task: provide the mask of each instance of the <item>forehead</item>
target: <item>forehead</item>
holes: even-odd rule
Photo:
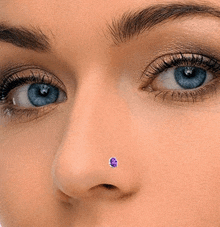
[[[146,7],[155,4],[178,3],[184,3],[180,0],[135,0],[76,0],[31,0],[33,1],[25,0],[2,0],[0,3],[0,21],[9,21],[15,25],[19,24],[33,24],[50,28],[53,27],[60,29],[60,26],[65,27],[71,26],[72,30],[79,24],[84,27],[88,27],[97,24],[97,28],[105,22],[111,20],[112,17],[116,17],[120,15],[124,12],[128,10],[133,10]],[[204,3],[215,3],[216,5],[220,5],[219,0],[208,0]],[[185,3],[201,3],[204,1],[198,0],[192,0],[184,2]]]
[[[83,49],[82,59],[89,53],[89,55],[96,56],[103,58],[100,53],[104,53],[105,48],[107,53],[108,51],[112,36],[109,40],[109,33],[106,33],[106,28],[116,19],[124,20],[126,13],[138,11],[160,4],[165,4],[163,5],[183,3],[186,4],[200,3],[198,4],[204,3],[208,6],[216,5],[214,6],[220,6],[219,2],[215,0],[203,2],[197,0],[184,2],[176,0],[159,0],[155,2],[155,0],[135,0],[137,1],[129,0],[65,0],[61,1],[55,0],[10,0],[0,1],[0,22],[6,22],[13,26],[23,26],[26,28],[39,28],[44,34],[50,38],[54,52],[58,52],[58,55],[66,52],[71,58],[77,55],[80,56]],[[154,14],[154,20],[150,17],[148,17],[148,24],[161,18],[161,15],[165,12],[158,11],[158,13]],[[129,36],[133,30],[132,26],[141,27],[136,24],[137,20],[129,24],[125,24],[125,29],[130,28],[131,32],[128,32]],[[166,10],[166,15],[170,14],[170,9]],[[151,14],[151,10],[149,11],[145,11],[145,14]],[[203,9],[203,15],[207,11]],[[138,24],[139,22],[144,18],[139,18]],[[197,13],[202,9],[197,9]],[[180,10],[175,8],[176,12]],[[209,12],[213,11],[212,8]],[[185,9],[185,15],[187,10]],[[218,17],[220,15],[219,10]]]

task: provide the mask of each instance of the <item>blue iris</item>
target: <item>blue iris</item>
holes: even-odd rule
[[[28,91],[28,95],[29,101],[30,101],[32,105],[37,106],[41,106],[53,103],[54,102],[58,99],[59,93],[59,89],[51,85],[43,84],[33,84],[29,87]]]
[[[206,71],[200,68],[196,67],[178,67],[177,69],[176,67],[174,74],[175,74],[175,78],[177,82],[182,88],[187,89],[192,89],[196,88],[200,86],[204,83],[205,80],[207,75]]]

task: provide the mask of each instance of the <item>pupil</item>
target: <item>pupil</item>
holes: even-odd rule
[[[195,76],[195,72],[194,68],[190,67],[186,67],[186,69],[184,71],[185,76],[188,78]]]
[[[45,97],[45,95],[46,97],[49,91],[49,87],[47,85],[43,85],[40,90],[39,93],[41,95]]]

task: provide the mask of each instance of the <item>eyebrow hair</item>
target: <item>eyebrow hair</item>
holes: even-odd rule
[[[107,29],[110,34],[113,41],[116,45],[126,42],[132,38],[144,32],[153,28],[162,22],[165,22],[171,19],[175,20],[175,19],[184,17],[189,16],[199,16],[197,15],[210,16],[220,18],[220,10],[214,7],[203,4],[198,4],[194,3],[190,4],[182,3],[171,3],[169,4],[159,4],[148,7],[144,9],[135,11],[130,11],[126,12],[118,19],[113,18],[111,24],[107,23]]]
[[[32,25],[32,28],[26,28],[22,26],[18,26],[18,27],[7,25],[8,24],[2,22],[1,24],[0,22],[0,42],[3,42],[10,43],[16,46],[32,50],[39,52],[48,52],[51,48],[49,42],[49,38],[43,33],[39,27],[35,28]]]

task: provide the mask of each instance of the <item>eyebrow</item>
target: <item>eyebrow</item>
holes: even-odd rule
[[[130,11],[126,12],[118,19],[113,18],[110,24],[107,22],[107,29],[110,34],[115,45],[120,45],[118,44],[124,43],[138,35],[157,26],[159,24],[168,20],[182,18],[188,16],[196,16],[200,15],[207,16],[212,16],[220,18],[220,10],[214,7],[203,4],[198,4],[194,3],[190,4],[180,3],[170,4],[159,4],[135,11]],[[8,25],[2,22],[0,25],[0,42],[5,42],[10,43],[16,46],[40,52],[49,52],[51,49],[50,42],[49,38],[45,35],[39,27],[35,28],[28,28],[21,26],[16,27]]]
[[[16,26],[11,26],[7,24],[2,22],[1,24],[0,22],[0,42],[3,42],[10,43],[16,46],[32,50],[39,52],[47,52],[51,49],[49,41],[49,38],[43,33],[39,27],[33,28],[35,27],[30,28],[26,28],[22,26],[14,27]]]
[[[124,43],[138,35],[142,33],[155,27],[161,23],[170,20],[174,20],[188,16],[196,16],[200,15],[205,16],[209,16],[220,18],[220,10],[214,7],[203,4],[191,3],[193,4],[179,3],[172,3],[168,4],[159,4],[135,11],[131,11],[126,12],[118,19],[113,18],[110,24],[107,22],[107,29],[110,34],[114,44],[118,45]]]

